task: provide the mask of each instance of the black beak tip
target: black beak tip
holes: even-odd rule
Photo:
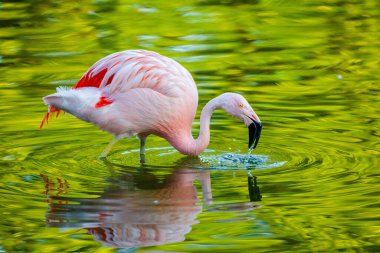
[[[261,122],[258,122],[254,121],[249,125],[248,130],[249,128],[249,137],[248,148],[251,150],[255,149],[258,143],[261,133],[262,126]]]

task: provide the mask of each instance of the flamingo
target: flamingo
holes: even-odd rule
[[[219,95],[208,102],[202,110],[200,118],[200,130],[198,138],[194,139],[192,135],[192,123],[195,117],[198,101],[198,95],[195,83],[191,75],[184,67],[174,60],[152,51],[138,50],[127,50],[109,55],[96,62],[81,78],[74,87],[57,87],[56,93],[43,97],[43,101],[48,106],[48,110],[39,127],[42,128],[55,113],[58,118],[60,111],[64,111],[82,120],[93,124],[102,130],[113,134],[114,138],[98,158],[105,158],[117,140],[128,137],[137,136],[140,141],[140,157],[143,162],[145,158],[145,146],[147,136],[152,134],[164,138],[177,150],[184,155],[197,156],[207,148],[210,140],[210,119],[214,110],[220,108],[244,122],[249,131],[248,149],[255,149],[259,139],[262,127],[260,119],[247,101],[242,95],[230,92]]]

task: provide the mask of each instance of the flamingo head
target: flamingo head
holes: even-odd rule
[[[247,101],[242,95],[234,93],[225,93],[221,96],[220,105],[221,109],[222,109],[231,115],[243,121],[249,130],[249,139],[248,146],[250,150],[255,149],[258,143],[260,137],[262,126],[260,119]]]

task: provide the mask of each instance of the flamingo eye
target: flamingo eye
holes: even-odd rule
[[[242,108],[245,106],[243,104],[239,104],[239,107]]]

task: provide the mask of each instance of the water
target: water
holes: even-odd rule
[[[0,120],[1,124],[0,179],[0,252],[380,252],[380,189],[379,158],[380,116],[379,90],[380,6],[377,0],[355,1],[231,1],[84,1],[6,1],[0,3]],[[247,98],[263,122],[263,131],[257,148],[249,155],[247,148],[248,131],[242,123],[220,111],[213,115],[210,147],[198,158],[185,158],[161,139],[151,136],[147,141],[147,164],[139,164],[138,140],[120,140],[106,161],[96,159],[113,137],[68,115],[61,116],[39,131],[39,125],[46,110],[40,98],[53,92],[56,86],[72,86],[95,61],[115,51],[137,48],[157,51],[182,63],[194,75],[201,100],[193,133],[198,134],[200,109],[207,101],[223,92],[239,92]]]

